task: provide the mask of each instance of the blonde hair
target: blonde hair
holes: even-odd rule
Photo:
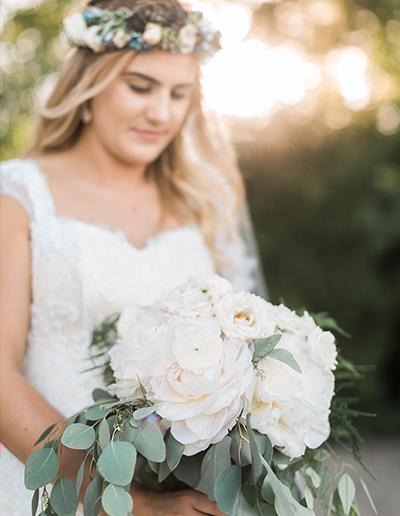
[[[186,123],[182,131],[147,169],[147,177],[155,183],[162,194],[164,208],[186,223],[193,223],[199,227],[212,254],[218,271],[230,265],[218,248],[218,238],[223,235],[229,239],[238,238],[235,230],[239,207],[244,195],[244,187],[232,147],[215,121],[204,115],[200,87],[194,95]],[[125,49],[97,54],[88,49],[80,48],[74,50],[62,65],[54,90],[40,116],[37,127],[25,154],[30,155],[58,152],[73,147],[79,138],[82,130],[81,111],[84,105],[114,81],[129,64],[135,55],[135,50]],[[160,1],[109,0],[90,3],[110,9],[155,3],[160,5]]]

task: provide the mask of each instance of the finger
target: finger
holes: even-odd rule
[[[206,495],[198,491],[194,491],[193,493],[195,496],[193,502],[193,508],[197,510],[200,514],[204,514],[212,516],[226,516],[218,507],[217,503],[215,501],[211,501]]]

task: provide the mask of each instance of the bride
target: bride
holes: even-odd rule
[[[24,463],[35,448],[34,443],[44,429],[90,403],[92,390],[102,384],[96,372],[87,372],[92,330],[107,317],[133,303],[147,304],[194,274],[218,272],[232,281],[237,289],[252,289],[255,262],[238,235],[239,208],[243,200],[243,185],[230,147],[204,115],[199,84],[199,61],[218,49],[218,34],[199,16],[174,1],[106,0],[89,2],[88,6],[65,20],[65,32],[74,49],[63,64],[56,87],[43,112],[24,158],[2,163],[1,274],[1,387],[0,441],[4,444],[0,459],[0,513],[9,516],[25,516],[30,513],[31,492],[23,488]],[[221,514],[215,503],[198,491],[188,490],[168,494],[150,491],[133,481],[134,516]],[[75,481],[82,453],[64,448],[60,458],[62,474]],[[87,470],[83,484],[90,483]]]

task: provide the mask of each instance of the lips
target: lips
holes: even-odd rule
[[[161,131],[157,131],[145,129],[134,129],[134,132],[140,139],[148,141],[155,141],[162,137],[163,133]]]

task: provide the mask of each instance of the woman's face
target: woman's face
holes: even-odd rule
[[[86,135],[96,139],[96,142],[115,158],[129,165],[148,165],[156,159],[180,131],[185,121],[191,102],[192,96],[198,84],[198,63],[193,55],[172,54],[161,50],[145,54],[138,54],[121,75],[91,101],[92,121],[85,128]]]

